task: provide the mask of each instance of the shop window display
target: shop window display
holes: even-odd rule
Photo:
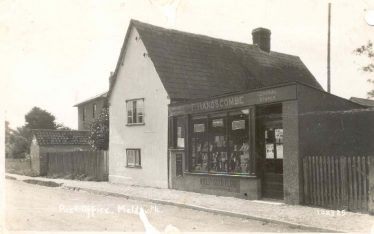
[[[228,159],[227,144],[226,127],[226,123],[227,119],[223,116],[217,116],[209,118],[210,126],[210,142],[209,140],[210,146],[210,163],[209,168],[211,172],[227,172],[228,166]]]
[[[207,120],[208,119],[205,118],[201,119],[193,119],[192,124],[193,128],[191,141],[192,145],[192,152],[191,159],[192,169],[193,171],[202,172],[206,172],[208,171],[208,167],[209,145],[209,141],[207,131]]]
[[[234,174],[248,174],[249,172],[250,155],[249,120],[249,108],[237,111],[220,113],[202,117],[192,117],[191,154],[191,171],[196,172],[225,173]]]
[[[247,109],[234,112],[230,112],[230,117],[229,142],[230,154],[229,161],[229,165],[228,169],[229,173],[249,173],[250,150],[249,141],[249,110]]]

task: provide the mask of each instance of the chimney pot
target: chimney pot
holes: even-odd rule
[[[271,32],[269,29],[263,28],[260,27],[253,30],[252,33],[253,44],[258,45],[260,49],[266,52],[270,52],[270,38]]]

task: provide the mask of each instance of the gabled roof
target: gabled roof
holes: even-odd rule
[[[36,138],[38,145],[42,146],[53,145],[84,145],[89,144],[89,135],[90,135],[89,131],[64,130],[59,130],[39,129],[33,129],[32,131],[32,135]]]
[[[367,99],[355,97],[351,97],[350,100],[350,101],[354,102],[363,106],[370,107],[374,107],[374,100]]]
[[[78,107],[79,106],[95,100],[102,98],[107,98],[108,92],[109,91],[105,92],[90,98],[83,101],[74,105],[74,107]]]
[[[322,90],[321,86],[303,63],[298,57],[271,51],[270,53],[264,52],[256,45],[230,41],[163,28],[133,20],[131,20],[113,78],[112,84],[109,93],[109,97],[112,87],[115,83],[120,65],[125,53],[127,41],[132,28],[136,28],[143,42],[159,76],[170,98],[177,100],[200,98],[234,92],[261,88],[288,82],[297,81]]]

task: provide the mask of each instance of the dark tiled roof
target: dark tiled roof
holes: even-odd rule
[[[370,107],[374,107],[374,100],[367,99],[354,97],[352,97],[351,96],[350,101],[354,102],[363,106]]]
[[[143,42],[161,80],[169,96],[173,99],[191,99],[211,96],[234,92],[255,89],[295,81],[309,85],[317,88],[322,89],[320,85],[302,62],[299,57],[289,55],[275,52],[268,53],[263,51],[256,45],[247,44],[219,39],[163,28],[140,22],[135,20],[131,20],[130,24],[116,69],[114,75],[114,84],[120,65],[131,29],[135,27],[139,33],[140,37]]]
[[[44,145],[42,146],[49,145],[83,145],[88,144],[89,138],[89,131],[64,130],[56,130],[40,129],[36,129],[31,131],[35,137],[39,145]]]
[[[101,98],[107,98],[108,92],[105,92],[100,94],[85,100],[81,102],[74,105],[74,107],[76,107],[87,103]]]

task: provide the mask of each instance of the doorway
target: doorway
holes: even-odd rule
[[[262,198],[279,199],[283,199],[283,137],[282,114],[282,104],[275,104],[256,108],[256,142],[257,142],[256,146],[258,166],[258,174],[261,178]]]

